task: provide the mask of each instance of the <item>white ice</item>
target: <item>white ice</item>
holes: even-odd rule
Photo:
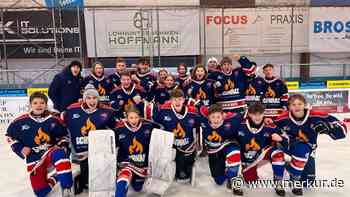
[[[319,137],[316,161],[317,179],[326,179],[331,180],[336,179],[344,181],[344,187],[340,188],[324,188],[310,189],[304,192],[304,196],[309,197],[326,197],[330,196],[339,197],[350,197],[350,169],[349,165],[350,157],[350,150],[349,135],[346,139],[335,141],[331,140],[328,136],[323,135]],[[28,176],[25,170],[25,163],[14,154],[4,140],[0,140],[0,197],[27,197],[34,196],[31,189]],[[165,196],[174,197],[206,197],[217,197],[232,196],[230,192],[223,186],[216,186],[209,175],[208,163],[206,158],[200,158],[199,162],[196,181],[196,188],[189,185],[184,185],[177,183],[173,183],[170,189],[166,192]],[[272,189],[250,189],[244,188],[244,196],[248,197],[257,196],[262,197],[277,196]],[[261,179],[271,179],[272,173],[271,166],[268,164],[257,170]],[[130,190],[128,196],[137,197],[155,196],[154,195],[143,193],[136,193]],[[287,189],[287,197],[294,195]],[[80,195],[80,197],[88,197],[87,192]],[[0,133],[3,137],[3,133]]]

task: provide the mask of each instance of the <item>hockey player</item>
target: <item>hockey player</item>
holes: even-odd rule
[[[165,68],[161,68],[158,72],[158,79],[156,83],[156,86],[164,85],[164,82],[166,78],[169,74],[167,70]]]
[[[214,85],[216,89],[216,103],[221,104],[225,112],[227,111],[243,113],[246,107],[245,98],[245,93],[247,81],[247,77],[253,73],[255,73],[256,68],[256,64],[254,62],[250,62],[247,58],[243,56],[235,55],[234,57],[242,66],[234,69],[233,70],[232,61],[229,57],[224,57],[221,62],[221,74],[217,77],[217,81]]]
[[[117,124],[116,131],[117,131],[118,157],[118,166],[119,170],[116,185],[116,190],[115,197],[125,197],[127,193],[130,184],[137,193],[142,190],[145,179],[148,174],[147,170],[148,162],[149,147],[151,135],[152,128],[159,128],[159,126],[143,119],[141,119],[139,110],[133,106],[129,106],[126,111],[126,119],[120,120]]]
[[[275,118],[286,110],[287,110],[288,92],[288,90],[286,84],[280,79],[274,76],[274,66],[271,64],[267,64],[263,66],[264,80],[264,85],[262,97],[262,102],[266,107],[265,113],[266,117],[267,117],[274,119]]]
[[[227,180],[227,186],[230,190],[233,182],[237,177],[239,172],[240,164],[240,150],[238,142],[237,136],[234,131],[238,129],[241,121],[241,117],[239,114],[225,113],[220,105],[214,104],[209,107],[208,111],[206,107],[201,107],[201,114],[203,117],[201,124],[202,131],[202,135],[207,148],[209,164],[211,175],[214,180],[216,184],[221,185]],[[234,195],[243,195],[243,191],[239,188],[233,188]]]
[[[315,111],[306,107],[306,100],[301,94],[292,95],[288,100],[288,104],[289,112],[285,112],[276,119],[275,121],[278,127],[282,129],[286,132],[289,138],[289,149],[285,151],[291,156],[291,161],[287,169],[289,172],[291,181],[297,182],[302,181],[311,181],[315,180],[315,152],[317,145],[317,140],[318,134],[327,134],[334,140],[341,139],[346,137],[346,125],[332,116],[322,112]],[[294,183],[292,191],[295,195],[302,195],[304,190]]]
[[[177,70],[177,75],[176,82],[179,87],[183,88],[185,85],[184,83],[187,81],[189,81],[189,75],[187,75],[187,68],[186,64],[182,63],[178,65]]]
[[[121,78],[121,83],[120,87],[115,88],[111,93],[110,98],[112,108],[117,111],[117,118],[124,118],[124,112],[128,106],[132,105],[136,105],[141,111],[140,105],[143,101],[146,96],[146,94],[143,88],[133,82],[132,81],[130,73],[126,71],[120,74]]]
[[[82,85],[82,89],[84,89],[85,88],[87,84],[91,84],[95,87],[98,92],[100,97],[100,101],[106,103],[104,104],[108,104],[109,100],[109,94],[112,89],[113,89],[113,85],[110,80],[104,77],[104,67],[102,63],[100,62],[95,62],[92,66],[91,74],[83,79]]]
[[[68,107],[66,111],[61,114],[62,118],[64,122],[70,133],[72,146],[74,150],[73,155],[73,161],[79,163],[81,172],[80,175],[77,179],[78,184],[76,184],[76,193],[81,193],[83,189],[87,188],[88,180],[88,138],[89,132],[93,132],[94,130],[105,129],[113,129],[116,124],[115,120],[113,116],[113,112],[110,108],[103,107],[101,103],[99,103],[99,95],[96,89],[91,85],[87,85],[84,91],[82,103],[75,103]]]
[[[157,105],[161,105],[170,100],[170,95],[172,91],[178,87],[175,83],[175,78],[174,76],[169,74],[170,75],[167,75],[164,81],[164,85],[158,86],[154,91],[152,94],[154,97],[154,101]]]
[[[212,81],[215,81],[220,73],[221,73],[221,69],[218,61],[215,57],[212,57],[208,59],[207,63],[208,75],[208,79]]]
[[[142,87],[147,94],[151,92],[152,89],[156,83],[157,77],[156,79],[156,74],[153,73],[150,68],[150,62],[148,58],[142,57],[138,59],[137,66],[137,73],[132,75],[132,80],[138,85]]]
[[[119,86],[120,86],[121,82],[120,81],[120,74],[126,70],[126,63],[124,59],[124,58],[119,57],[116,59],[115,70],[116,68],[115,73],[111,74],[108,78],[113,85],[113,88],[115,88]]]
[[[159,112],[155,116],[154,120],[160,124],[163,125],[165,130],[169,131],[174,133],[175,137],[174,145],[176,149],[176,156],[175,160],[176,164],[176,171],[175,178],[180,182],[189,182],[192,175],[192,168],[195,162],[196,150],[197,136],[200,124],[198,115],[195,107],[185,105],[185,100],[183,91],[179,89],[174,89],[171,94],[171,98],[170,102],[166,103],[160,107]]]
[[[214,99],[214,92],[213,83],[207,79],[208,77],[208,73],[206,69],[203,65],[197,65],[193,68],[191,76],[191,81],[188,85],[184,87],[184,89],[191,102],[192,101],[195,105],[199,107],[203,105],[207,106],[211,105]]]
[[[255,103],[250,105],[244,119],[237,130],[238,139],[240,144],[243,173],[244,180],[249,183],[258,179],[257,168],[264,160],[270,161],[272,165],[273,175],[276,186],[275,190],[277,195],[281,196],[285,196],[285,192],[282,183],[285,166],[283,147],[288,145],[288,137],[283,137],[282,132],[277,129],[275,125],[264,125],[264,106],[260,103]]]
[[[12,149],[20,158],[25,159],[27,166],[27,170],[29,174],[32,188],[36,196],[40,197],[44,197],[49,194],[58,180],[63,190],[63,196],[73,196],[73,192],[71,189],[73,182],[72,178],[71,165],[69,158],[69,143],[67,140],[67,131],[64,127],[59,119],[51,114],[47,109],[48,98],[42,93],[38,92],[34,92],[29,99],[31,109],[30,112],[24,114],[14,120],[9,126],[6,134],[7,140],[10,144]],[[57,172],[54,175],[49,177],[49,170],[53,166]]]

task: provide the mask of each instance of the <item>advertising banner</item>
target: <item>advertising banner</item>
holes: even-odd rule
[[[234,53],[247,54],[259,54],[276,53],[303,52],[307,51],[308,47],[308,8],[294,8],[294,12],[291,8],[257,8],[235,9],[207,9],[205,13],[205,38],[206,54],[221,55],[223,45],[224,49],[224,54],[227,55]]]
[[[87,52],[89,57],[107,57],[124,56],[128,57],[133,56],[158,55],[158,47],[161,56],[194,55],[199,55],[199,9],[182,9],[160,10],[112,10],[114,9],[96,10],[86,9],[85,13],[87,45]],[[159,20],[159,26],[157,23]]]
[[[348,8],[344,7],[314,7],[310,9],[310,22],[309,32],[310,52],[348,52],[350,49],[350,13]]]

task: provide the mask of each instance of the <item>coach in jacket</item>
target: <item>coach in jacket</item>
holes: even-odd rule
[[[81,75],[82,65],[79,61],[72,61],[62,72],[57,74],[50,85],[48,94],[50,98],[54,104],[55,109],[61,112],[65,110],[69,105],[78,101],[81,96],[80,90],[82,79]]]

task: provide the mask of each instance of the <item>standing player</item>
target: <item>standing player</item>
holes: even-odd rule
[[[139,59],[137,65],[137,70],[136,74],[132,75],[132,80],[138,85],[142,87],[147,94],[150,93],[155,84],[157,79],[155,74],[153,73],[152,72],[150,68],[150,62],[148,58],[142,57],[140,58]]]
[[[130,73],[127,71],[120,73],[121,79],[121,83],[120,87],[115,88],[111,93],[110,99],[112,108],[117,111],[117,117],[119,118],[123,118],[124,116],[124,112],[127,108],[128,107],[132,105],[136,105],[139,109],[141,112],[141,109],[139,105],[143,102],[143,100],[146,96],[146,94],[143,88],[133,82],[132,81]]]
[[[282,133],[277,129],[275,125],[264,125],[264,106],[258,102],[249,106],[245,119],[242,122],[237,130],[238,137],[242,156],[241,155],[244,180],[249,183],[258,179],[257,170],[258,166],[265,160],[270,161],[272,165],[273,175],[276,186],[275,190],[277,195],[281,196],[285,196],[285,193],[282,182],[285,167],[284,154],[281,147],[288,146],[288,137],[281,137]],[[280,147],[278,149],[277,143]]]
[[[30,179],[33,190],[36,196],[41,197],[47,196],[55,185],[58,180],[63,190],[63,197],[73,196],[73,192],[71,189],[73,182],[72,178],[71,165],[69,158],[69,143],[66,138],[68,134],[66,130],[59,119],[51,115],[47,108],[48,98],[42,93],[38,92],[34,92],[29,99],[31,111],[15,119],[9,126],[6,134],[7,140],[10,144],[12,149],[20,158],[25,159],[27,166],[27,170],[30,175]],[[56,171],[55,175],[49,177],[49,171],[54,167]]]
[[[115,197],[125,197],[127,193],[130,183],[134,190],[138,192],[142,190],[145,179],[147,175],[148,160],[149,148],[151,133],[152,129],[157,127],[154,123],[141,119],[139,110],[133,106],[129,106],[126,111],[126,119],[120,120],[117,124],[116,131],[117,129],[117,143],[119,148],[118,151],[118,166],[119,170],[116,185],[116,190]]]
[[[177,70],[178,76],[177,74],[176,82],[179,87],[183,88],[185,84],[184,83],[189,80],[189,75],[187,73],[187,69],[188,71],[186,64],[182,63],[178,65]]]
[[[264,88],[262,96],[262,102],[266,107],[266,111],[265,116],[271,118],[275,118],[279,115],[285,110],[287,110],[288,92],[287,86],[285,84],[282,80],[274,76],[274,66],[271,64],[267,64],[263,66],[264,79],[265,83],[264,84]]]
[[[171,102],[165,104],[160,107],[160,111],[156,114],[154,120],[164,126],[164,129],[174,133],[175,137],[174,145],[176,149],[176,156],[175,160],[176,164],[176,171],[175,178],[180,182],[188,182],[191,180],[192,172],[192,168],[195,162],[196,150],[197,136],[200,124],[198,115],[194,106],[188,106],[184,104],[185,100],[183,91],[179,89],[174,89],[171,94]]]
[[[208,75],[208,79],[212,81],[215,81],[220,73],[221,73],[221,69],[219,64],[218,66],[218,60],[214,57],[212,57],[208,59],[207,63]]]
[[[158,86],[151,95],[154,96],[154,101],[157,105],[161,105],[165,103],[170,100],[170,95],[173,90],[179,87],[179,86],[175,84],[175,78],[174,76],[169,74],[170,75],[166,76],[164,83],[164,85]]]
[[[237,136],[234,131],[238,130],[241,120],[241,116],[238,114],[225,114],[221,106],[216,104],[210,106],[208,112],[206,112],[205,107],[201,107],[201,115],[204,117],[208,117],[208,119],[204,118],[201,124],[203,138],[206,145],[208,154],[209,164],[211,175],[214,180],[216,184],[221,185],[227,180],[227,187],[233,190],[234,195],[243,195],[243,191],[239,188],[235,188],[232,184],[237,178],[239,172],[240,164],[240,150],[238,142]]]
[[[291,181],[297,182],[300,181],[311,181],[315,180],[315,153],[317,145],[317,140],[318,134],[327,134],[334,140],[341,139],[346,137],[346,125],[332,116],[322,112],[318,112],[311,109],[306,108],[306,100],[302,95],[298,94],[289,97],[288,104],[289,112],[285,112],[276,119],[276,125],[289,135],[289,148],[286,152],[291,156],[291,161],[287,169],[289,172]],[[296,195],[302,195],[303,193],[302,188],[298,187],[295,183],[292,192]]]
[[[246,107],[245,98],[245,93],[247,81],[247,77],[255,72],[256,68],[256,64],[254,62],[250,62],[247,58],[243,56],[235,55],[234,57],[242,66],[234,69],[233,70],[232,61],[229,57],[224,57],[221,62],[221,72],[217,79],[218,80],[214,85],[216,88],[217,95],[216,96],[216,103],[222,105],[224,111],[228,111],[242,113],[244,112]]]
[[[89,132],[96,130],[103,129],[113,129],[115,126],[115,122],[112,110],[102,107],[99,101],[99,95],[96,89],[91,85],[87,85],[84,91],[82,103],[75,103],[68,107],[66,111],[62,113],[62,118],[65,124],[69,131],[71,138],[71,142],[74,148],[73,161],[76,161],[80,166],[81,173],[77,180],[78,180],[77,189],[75,187],[76,193],[81,193],[83,189],[87,188],[88,180],[88,136]]]
[[[197,65],[193,68],[191,76],[191,81],[188,85],[184,87],[184,89],[187,94],[187,95],[194,104],[199,107],[203,105],[207,106],[211,105],[214,99],[214,92],[213,83],[207,79],[208,77],[208,73],[206,69],[203,65]]]
[[[119,57],[116,59],[115,70],[116,68],[115,73],[111,74],[108,78],[113,85],[113,88],[115,88],[119,86],[120,86],[121,82],[120,81],[120,74],[126,70],[126,63],[124,59],[124,58]]]
[[[110,80],[104,77],[104,67],[102,63],[100,62],[95,62],[92,66],[91,74],[83,79],[82,85],[82,89],[84,89],[85,88],[87,84],[92,84],[98,92],[100,97],[100,101],[106,103],[104,104],[108,104],[109,100],[109,94],[112,89],[113,89],[113,85]]]

